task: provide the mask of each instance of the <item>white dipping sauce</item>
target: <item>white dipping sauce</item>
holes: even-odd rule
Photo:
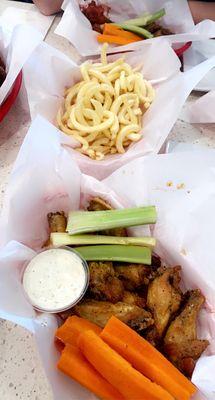
[[[51,249],[40,253],[32,259],[25,270],[23,277],[23,287],[32,305],[41,310],[46,311],[54,312],[68,308],[80,298],[85,290],[88,282],[87,270],[81,258],[72,251],[64,249]]]

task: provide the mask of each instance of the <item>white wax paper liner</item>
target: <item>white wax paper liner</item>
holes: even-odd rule
[[[183,120],[187,122],[194,123],[215,123],[215,90],[213,90],[202,96],[196,100],[188,103],[183,111],[182,116]]]
[[[183,110],[182,115],[183,120],[187,122],[194,123],[214,123],[215,121],[214,106],[215,108],[215,81],[214,83],[215,70],[213,69],[207,74],[197,87],[198,88],[199,86],[206,89],[206,91],[212,89],[209,93],[200,95],[202,96],[196,100],[191,101],[186,104]],[[184,56],[184,69],[188,70],[199,63],[209,58],[215,54],[215,40],[206,40],[201,42],[197,42],[188,50]]]

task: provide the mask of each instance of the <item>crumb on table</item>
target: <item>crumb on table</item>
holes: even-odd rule
[[[184,189],[185,188],[185,184],[183,183],[179,183],[181,184],[177,184],[177,189]]]
[[[166,186],[171,187],[173,186],[173,182],[172,181],[168,181],[166,184]]]

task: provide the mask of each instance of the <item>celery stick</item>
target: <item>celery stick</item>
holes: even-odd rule
[[[134,19],[127,20],[122,22],[122,24],[126,24],[138,26],[145,26],[159,19],[165,15],[165,10],[164,8],[152,14],[144,15]]]
[[[75,250],[87,261],[116,261],[132,263],[140,263],[150,265],[151,263],[151,249],[146,247],[134,246],[112,245],[101,245],[97,246],[90,246],[76,247]]]
[[[164,17],[166,13],[164,8],[152,14],[151,17],[149,16],[147,21],[146,24],[149,24],[156,21],[157,20],[163,17],[163,15]]]
[[[151,33],[147,30],[138,26],[133,25],[131,24],[119,23],[118,26],[119,26],[125,30],[130,32],[138,34],[140,36],[148,39],[153,38],[153,34]]]
[[[91,211],[75,212],[70,212],[69,214],[67,226],[67,232],[71,235],[83,233],[92,232],[121,227],[128,227],[147,224],[154,224],[156,221],[156,210],[154,206],[149,206],[147,207],[140,207],[125,209],[110,210],[90,212]]]
[[[68,245],[96,245],[109,244],[117,245],[115,244],[126,245],[143,246],[151,248],[154,248],[156,244],[156,239],[152,237],[118,237],[114,236],[96,235],[89,235],[85,234],[81,235],[70,235],[66,233],[62,233],[58,232],[59,233],[51,233],[50,238],[52,245],[56,247]]]

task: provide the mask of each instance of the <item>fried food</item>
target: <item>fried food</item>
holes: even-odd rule
[[[182,297],[182,293],[179,287],[180,279],[180,275],[181,267],[178,266],[173,268],[167,268],[161,275],[157,277],[149,284],[147,298],[147,306],[150,310],[154,316],[155,326],[157,333],[157,337],[162,337],[165,330],[171,317],[177,312],[180,306]]]
[[[149,282],[149,277],[151,272],[151,268],[142,264],[122,264],[118,265],[115,265],[114,267],[116,275],[123,283],[124,286],[126,290],[131,291],[135,291],[136,289],[148,284]]]
[[[125,291],[124,292],[122,300],[124,303],[139,306],[137,307],[144,308],[146,305],[146,301],[144,297],[142,297],[138,294],[133,292]]]
[[[160,347],[161,341],[160,337],[156,328],[154,324],[153,326],[149,327],[144,333],[144,337],[149,343],[155,347]]]
[[[91,200],[87,209],[89,211],[99,211],[112,210],[112,207],[106,202],[102,199],[98,197],[96,197]],[[99,234],[103,234],[109,236],[127,237],[127,232],[125,228],[122,228],[118,227],[120,228],[111,229],[103,231],[100,231]]]
[[[67,219],[64,212],[62,210],[61,212],[49,213],[48,216],[47,215],[50,231],[51,232],[64,232],[66,231]]]
[[[115,273],[112,262],[90,262],[89,265],[90,276],[89,289],[89,293],[94,299],[99,300],[106,300],[112,302],[110,303],[115,303],[123,299],[124,292],[124,288],[122,283],[116,276],[115,278]]]
[[[162,265],[160,257],[155,254],[152,254],[152,262],[151,267],[152,271],[156,271],[160,268],[161,268]]]
[[[92,198],[87,209],[89,211],[100,211],[111,210],[112,208],[109,204],[102,199],[98,197]]]
[[[119,302],[115,304],[109,302],[92,300],[86,300],[74,307],[75,314],[79,316],[87,319],[103,328],[109,319],[113,315],[137,331],[141,331],[153,324],[153,319],[151,313],[135,305],[127,304],[123,302]]]
[[[187,292],[185,296],[186,298],[184,306],[181,312],[170,325],[164,339],[164,350],[169,359],[184,373],[189,376],[191,376],[196,361],[209,344],[208,340],[199,340],[197,337],[196,323],[198,314],[205,300],[204,296],[201,294],[200,290],[196,289]]]
[[[76,150],[94,160],[100,161],[107,155],[120,154],[124,154],[129,145],[139,141],[142,137],[142,116],[151,105],[155,97],[155,91],[150,82],[138,71],[120,58],[110,63],[107,58],[107,43],[105,43],[101,51],[101,63],[94,63],[89,60],[80,65],[80,70],[82,78],[79,82],[65,90],[65,94],[63,102],[57,114],[57,125],[59,129],[79,142],[79,146]]]
[[[101,25],[102,25],[107,22],[110,22],[108,15],[110,9],[111,8],[106,5],[102,4],[97,4],[96,1],[91,1],[90,3],[82,5],[80,5],[80,8],[82,12],[90,22],[94,31],[102,32]]]
[[[173,33],[168,29],[163,27],[159,24],[157,22],[153,22],[147,25],[146,24],[146,28],[149,32],[153,33],[154,37],[156,37],[166,35],[170,35]]]

